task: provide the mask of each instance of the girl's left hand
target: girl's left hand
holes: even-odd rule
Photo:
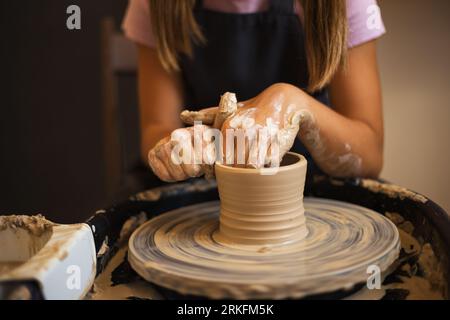
[[[239,154],[238,146],[235,146],[235,158],[234,164],[240,166],[260,168],[266,166],[278,166],[284,156],[291,148],[297,135],[302,115],[302,108],[297,98],[298,88],[285,84],[276,84],[269,87],[253,98],[241,103],[237,113],[225,121],[222,127],[222,133],[225,138],[225,147],[227,139],[227,130],[232,129],[243,129],[245,137],[244,155]],[[238,156],[245,157],[245,164],[236,160]],[[253,141],[247,138],[253,135]]]

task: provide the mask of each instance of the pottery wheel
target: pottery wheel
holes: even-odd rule
[[[368,277],[367,268],[372,265],[378,266],[383,272],[397,259],[400,247],[399,235],[395,225],[381,214],[359,206],[337,201],[314,198],[304,200],[306,221],[309,232],[305,239],[294,243],[268,247],[225,244],[216,241],[215,235],[218,228],[220,205],[218,201],[189,206],[168,212],[152,219],[138,228],[131,237],[129,243],[129,262],[137,273],[147,280],[180,293],[215,298],[257,299],[262,298],[295,298],[353,288],[357,284],[366,282]]]

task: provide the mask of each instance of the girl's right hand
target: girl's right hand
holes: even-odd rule
[[[195,154],[194,141],[197,137],[201,137],[195,142],[200,143],[205,147],[202,137],[205,130],[209,128],[207,125],[195,125],[195,131],[196,135],[194,135],[194,127],[182,128],[173,131],[171,135],[162,139],[152,148],[148,154],[148,161],[151,168],[156,175],[162,180],[168,182],[182,181],[194,177],[199,177],[205,173],[205,166],[195,162],[195,159],[202,159],[200,154]],[[189,158],[180,159],[185,155]],[[192,152],[188,155],[185,153],[189,151]]]

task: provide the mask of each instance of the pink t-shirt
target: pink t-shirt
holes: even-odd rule
[[[377,38],[385,33],[385,29],[376,0],[347,0],[347,14],[349,29],[349,39],[348,46],[351,48]],[[148,0],[129,0],[128,8],[123,23],[122,27],[127,37],[136,42],[151,47],[155,47],[155,39],[151,27]],[[261,12],[267,10],[269,6],[269,0],[204,0],[204,7],[210,10],[231,13],[250,13]],[[295,10],[302,20],[302,10],[297,1]]]

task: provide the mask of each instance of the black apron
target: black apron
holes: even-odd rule
[[[271,0],[269,11],[247,14],[240,14],[217,12],[203,8],[203,1],[196,0],[195,17],[206,39],[207,43],[203,45],[195,45],[192,59],[183,55],[180,60],[185,98],[185,107],[193,110],[197,110],[207,107],[217,105],[221,94],[227,91],[236,93],[239,101],[243,101],[252,98],[271,85],[280,82],[288,83],[303,89],[307,87],[309,78],[304,44],[304,34],[299,17],[294,11],[294,0]],[[307,185],[313,173],[320,171],[314,163],[309,153],[297,138],[291,150],[303,154],[308,160],[308,170]],[[312,95],[318,100],[329,106],[327,90],[323,90]]]
[[[238,100],[244,101],[257,95],[272,84],[280,82],[289,83],[303,89],[307,88],[308,80],[308,74],[303,31],[299,17],[294,11],[294,0],[271,0],[269,10],[265,12],[246,14],[225,13],[208,10],[203,7],[203,1],[197,0],[194,11],[196,20],[200,27],[207,41],[205,45],[195,45],[192,59],[181,54],[180,63],[185,95],[184,108],[194,110],[217,105],[221,94],[228,91],[236,93]],[[155,176],[147,166],[139,165],[132,174],[135,183],[140,189],[158,186],[165,184]],[[308,160],[308,168],[305,188],[305,192],[309,192],[313,175],[321,172],[300,140],[296,139],[291,150],[304,155]],[[329,106],[327,90],[323,90],[312,95],[318,100]]]

